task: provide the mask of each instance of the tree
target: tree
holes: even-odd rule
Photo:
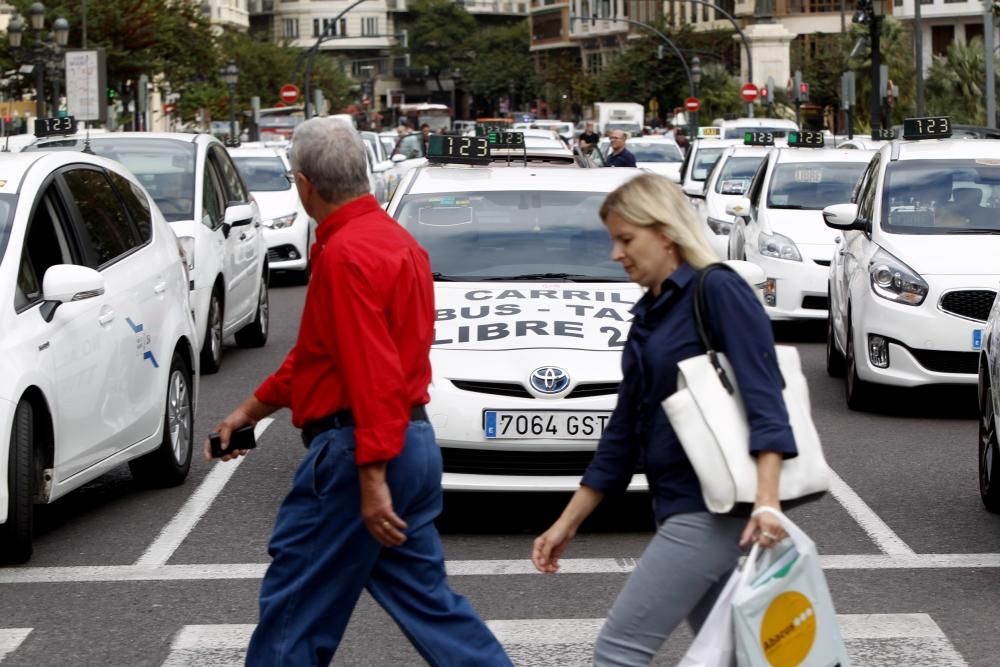
[[[716,63],[710,63],[702,67],[702,76],[699,95],[701,106],[699,113],[702,125],[707,125],[709,120],[735,114],[741,114],[744,104],[740,95],[741,83],[739,78],[730,74],[722,64]]]
[[[470,57],[462,69],[462,85],[466,91],[487,100],[490,108],[499,98],[510,95],[516,101],[533,100],[536,94],[535,69],[529,51],[529,37],[527,23],[522,21],[514,24],[484,27],[474,34],[470,44]]]
[[[904,118],[913,114],[915,87],[915,77],[912,47],[912,33],[895,20],[887,17],[883,20],[880,41],[880,62],[888,66],[889,77],[898,87],[901,94],[899,99],[894,102],[890,116],[883,125],[892,125],[901,123]],[[869,48],[863,57],[848,59],[849,66],[855,73],[857,98],[854,115],[860,130],[869,127],[871,92],[871,61]],[[843,43],[845,49],[868,34],[868,25],[853,25],[850,31],[850,39]]]
[[[985,125],[985,50],[982,40],[976,38],[967,44],[956,41],[949,46],[944,56],[935,56],[926,79],[926,94],[927,112],[931,114],[950,115],[953,122],[978,125]]]
[[[416,0],[409,8],[410,20],[407,25],[409,33],[409,46],[412,67],[427,69],[429,77],[435,79],[438,91],[442,90],[441,77],[449,78],[452,71],[460,68],[468,62],[469,37],[476,32],[477,25],[475,20],[463,6],[449,0]]]

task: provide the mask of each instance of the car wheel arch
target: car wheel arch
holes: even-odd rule
[[[35,488],[36,502],[48,503],[51,487],[51,480],[46,480],[42,478],[44,470],[51,470],[54,466],[55,452],[54,425],[49,403],[40,387],[33,385],[25,389],[20,399],[29,403],[32,407],[35,460],[37,465],[41,466]]]

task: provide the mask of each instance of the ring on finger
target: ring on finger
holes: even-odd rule
[[[761,537],[773,541],[777,541],[777,536],[774,535],[766,531],[762,531],[761,533]]]

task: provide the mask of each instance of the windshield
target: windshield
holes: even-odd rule
[[[627,282],[627,276],[621,266],[609,258],[611,242],[597,212],[608,192],[506,191],[411,195],[404,198],[395,216],[430,254],[432,266],[438,280],[554,280]]]
[[[691,179],[695,181],[704,182],[719,158],[724,149],[721,147],[717,148],[701,148],[695,153],[694,162],[692,169]]]
[[[974,160],[916,160],[891,162],[887,169],[882,201],[882,227],[886,232],[906,234],[1000,233],[1000,159],[983,159]]]
[[[17,196],[12,194],[2,194],[0,197],[0,265],[2,265],[11,232],[13,216],[16,206]]]
[[[856,183],[867,166],[867,162],[839,163],[806,162],[804,163],[787,163],[777,165],[771,178],[767,201],[767,208],[820,210],[830,205],[849,202]]]
[[[250,191],[283,191],[291,189],[292,185],[288,178],[284,164],[279,157],[255,156],[251,157],[233,156],[233,160],[246,181]]]
[[[776,138],[785,137],[788,131],[793,131],[788,128],[782,128],[762,127],[753,126],[751,127],[730,127],[725,129],[724,139],[742,139],[747,131],[770,133]]]
[[[627,143],[627,148],[634,156],[637,162],[683,162],[683,156],[679,148],[676,144],[661,142],[630,142]]]
[[[715,183],[715,192],[728,195],[743,195],[749,186],[750,182],[758,167],[763,160],[765,156],[745,156],[743,157],[730,157],[721,166],[721,171]]]

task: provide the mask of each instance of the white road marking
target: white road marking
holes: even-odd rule
[[[49,583],[84,583],[140,581],[255,580],[262,579],[268,563],[235,563],[231,564],[196,564],[46,567],[22,567],[0,568],[0,584]],[[926,554],[903,558],[884,555],[832,555],[820,557],[824,570],[966,569],[987,568],[1000,568],[1000,554]],[[461,560],[446,562],[449,576],[538,575],[531,561],[525,560]],[[634,569],[637,559],[594,558],[590,559],[562,559],[561,574],[628,574]]]
[[[246,457],[241,457],[226,463],[215,463],[200,485],[166,526],[162,529],[157,537],[135,563],[135,566],[157,566],[166,564],[204,515]],[[254,429],[255,438],[259,441],[263,434],[273,421],[271,417],[258,422]],[[200,448],[195,447],[193,454],[200,453]]]
[[[835,472],[831,469],[830,490],[833,495],[879,548],[884,553],[891,556],[907,557],[916,555],[914,551],[887,525],[855,491]]]
[[[32,631],[32,628],[12,628],[8,629],[0,629],[0,662],[2,662],[6,656],[16,650]]]
[[[969,667],[965,661],[930,616],[926,614],[875,614],[871,615],[838,615],[838,622],[854,667],[895,667],[899,665],[937,667]],[[559,665],[563,667],[590,666],[592,645],[605,619],[537,619],[491,620],[487,624],[507,651],[515,665]],[[245,659],[246,649],[255,626],[251,624],[239,625],[185,625],[175,636],[163,667],[220,667],[241,665]]]

